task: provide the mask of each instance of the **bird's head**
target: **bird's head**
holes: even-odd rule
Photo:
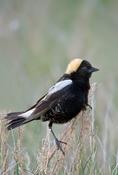
[[[72,60],[68,65],[65,73],[71,75],[72,77],[76,77],[77,79],[78,75],[80,77],[90,78],[93,72],[95,72],[99,70],[99,69],[96,68],[91,65],[87,60],[83,60],[79,58],[76,58]]]

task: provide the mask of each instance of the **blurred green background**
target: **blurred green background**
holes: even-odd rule
[[[64,72],[68,62],[74,57],[79,57],[90,60],[92,64],[101,70],[93,76],[92,81],[96,81],[98,85],[97,92],[96,120],[98,132],[104,126],[104,122],[105,112],[110,102],[110,122],[112,121],[111,131],[112,129],[111,137],[116,141],[118,128],[117,125],[118,122],[117,117],[118,93],[117,89],[118,81],[118,7],[118,1],[112,0],[35,0],[0,0],[0,111],[18,111],[23,110],[35,103],[41,95],[43,95],[48,89]],[[26,132],[25,146],[33,147],[32,152],[38,146],[44,124],[34,122],[26,127],[25,134]],[[31,143],[35,140],[35,145]]]

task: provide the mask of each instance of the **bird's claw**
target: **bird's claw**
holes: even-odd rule
[[[65,154],[65,152],[63,151],[61,143],[62,144],[68,145],[67,144],[67,143],[59,140],[57,139],[55,140],[57,147],[57,149],[61,151],[64,156]]]

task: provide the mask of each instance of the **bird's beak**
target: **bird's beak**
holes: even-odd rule
[[[89,71],[89,73],[92,73],[98,71],[100,70],[97,68],[92,67]]]

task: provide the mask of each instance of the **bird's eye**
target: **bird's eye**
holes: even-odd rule
[[[83,66],[85,67],[82,67],[83,72],[84,71],[87,71],[87,67]]]

